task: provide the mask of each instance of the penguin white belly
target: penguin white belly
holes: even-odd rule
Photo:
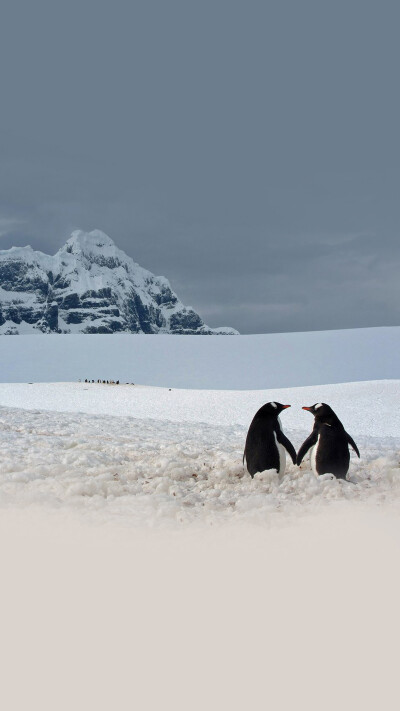
[[[279,454],[279,476],[281,477],[285,474],[286,466],[286,451],[282,444],[279,443],[277,439],[276,433],[274,431],[274,435],[276,443],[276,444]]]
[[[311,448],[310,453],[310,457],[311,467],[314,474],[318,479],[319,475],[316,466],[316,459],[319,442],[320,436],[319,434],[318,437],[316,444]]]

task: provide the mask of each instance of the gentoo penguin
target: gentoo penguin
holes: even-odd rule
[[[330,406],[324,403],[318,403],[312,406],[301,408],[312,413],[315,418],[314,427],[310,435],[301,446],[297,456],[297,464],[299,465],[307,452],[311,447],[310,459],[313,472],[317,476],[327,473],[333,474],[336,478],[345,479],[349,468],[350,457],[349,444],[360,458],[359,450],[353,439],[345,430],[343,425]]]
[[[262,406],[255,415],[250,425],[247,436],[243,458],[243,462],[252,478],[258,472],[275,468],[279,475],[283,476],[286,466],[286,449],[295,465],[296,461],[296,453],[292,444],[282,432],[279,419],[279,414],[291,405],[285,405],[275,402],[269,402]]]

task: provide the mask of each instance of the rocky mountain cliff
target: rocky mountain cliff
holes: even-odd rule
[[[0,251],[0,334],[53,333],[108,333],[121,332],[153,334],[158,333],[191,334],[238,334],[234,329],[226,328],[212,329],[205,325],[198,314],[191,308],[183,305],[171,288],[167,278],[155,276],[141,267],[115,245],[111,238],[98,229],[91,232],[75,231],[61,249],[53,257],[34,250],[29,246]]]

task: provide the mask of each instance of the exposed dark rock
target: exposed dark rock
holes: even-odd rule
[[[50,332],[58,332],[58,305],[56,302],[52,302],[47,308],[45,314],[45,320],[48,328]]]
[[[60,306],[63,310],[67,310],[72,309],[79,308],[81,304],[81,301],[77,293],[72,293],[65,296],[64,297]]]

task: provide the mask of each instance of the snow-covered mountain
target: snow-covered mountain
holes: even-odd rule
[[[212,329],[205,325],[200,317],[192,308],[184,306],[172,290],[167,278],[155,276],[141,267],[115,245],[112,239],[98,229],[91,232],[75,231],[61,249],[53,256],[34,250],[29,246],[0,250],[0,334],[55,333],[103,333],[126,332],[132,333],[217,334],[238,334],[236,330],[229,328]]]

